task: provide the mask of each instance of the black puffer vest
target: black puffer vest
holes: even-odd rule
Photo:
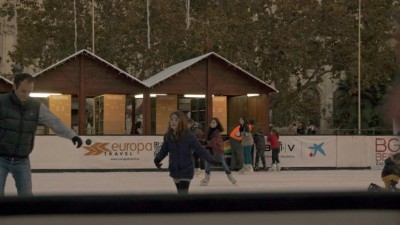
[[[13,91],[9,93],[0,95],[0,155],[25,157],[29,155],[33,150],[35,134],[38,124],[39,112],[41,103],[33,99],[28,100],[23,105]]]

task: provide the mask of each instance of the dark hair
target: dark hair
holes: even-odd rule
[[[255,125],[255,120],[253,119],[249,119],[249,124],[254,125]]]
[[[140,134],[137,130],[137,129],[142,127],[142,121],[137,121],[134,126],[133,134]]]
[[[193,124],[195,122],[192,118],[188,118],[187,122],[190,124]]]
[[[244,116],[239,117],[243,119],[245,125],[248,125],[249,124],[249,120]]]
[[[166,134],[166,136],[169,140],[174,141],[182,141],[185,136],[186,136],[188,132],[187,123],[187,119],[188,121],[186,114],[185,114],[181,111],[176,111],[170,114],[170,119],[172,115],[176,115],[179,119],[178,127],[177,128],[176,132],[173,131],[170,125],[170,121],[168,119],[168,128]]]
[[[400,160],[400,153],[397,153],[393,155],[393,159],[398,160]]]
[[[217,117],[214,117],[210,119],[210,123],[212,120],[215,120],[217,124],[216,129],[220,131],[221,132],[225,131],[224,130],[224,128],[220,121]]]
[[[22,82],[25,80],[28,80],[30,82],[35,82],[35,80],[32,75],[31,75],[27,73],[19,73],[15,75],[13,81],[13,82],[17,89],[21,83]]]

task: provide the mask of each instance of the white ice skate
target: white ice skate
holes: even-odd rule
[[[206,174],[205,176],[206,177],[202,179],[200,183],[200,186],[208,186],[210,178],[210,175]]]
[[[276,171],[281,171],[281,167],[279,163],[277,163],[276,166]]]
[[[276,171],[277,167],[277,166],[274,162],[274,165],[273,163],[270,169],[270,171]]]
[[[247,174],[246,167],[246,165],[242,165],[244,166],[239,170],[239,174]]]
[[[237,180],[231,175],[233,174],[227,174],[227,176],[229,180],[232,184],[237,185]]]

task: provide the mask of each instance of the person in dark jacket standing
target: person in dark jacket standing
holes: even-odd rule
[[[8,93],[0,95],[0,196],[4,196],[4,190],[8,174],[11,173],[15,181],[18,196],[32,196],[32,187],[31,170],[29,156],[33,149],[36,130],[39,123],[45,125],[53,130],[58,136],[70,139],[77,148],[81,147],[82,141],[75,131],[69,128],[58,118],[43,104],[29,96],[34,88],[35,80],[30,74],[24,73],[14,75],[13,90]]]
[[[257,129],[257,133],[255,135],[255,142],[256,150],[255,167],[255,171],[259,171],[259,162],[261,158],[261,161],[263,166],[263,170],[267,170],[266,164],[265,153],[266,148],[265,137],[264,131],[262,127],[260,127]]]
[[[160,150],[155,157],[154,160],[156,167],[160,169],[162,165],[161,161],[169,154],[169,163],[168,168],[170,177],[172,177],[177,189],[178,194],[188,194],[190,183],[194,176],[194,171],[193,152],[195,152],[207,161],[215,165],[221,165],[223,164],[213,159],[210,153],[208,153],[187,127],[187,117],[182,111],[174,111],[170,116],[168,129],[164,137],[164,141]]]

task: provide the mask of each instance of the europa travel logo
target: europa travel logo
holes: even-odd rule
[[[113,143],[103,142],[97,142],[87,146],[81,146],[87,151],[85,155],[86,156],[96,156],[100,155],[109,156],[128,156],[137,155],[143,152],[148,151],[154,151],[154,148],[153,143],[140,143],[142,142],[136,143],[132,142],[128,143],[117,142]]]

